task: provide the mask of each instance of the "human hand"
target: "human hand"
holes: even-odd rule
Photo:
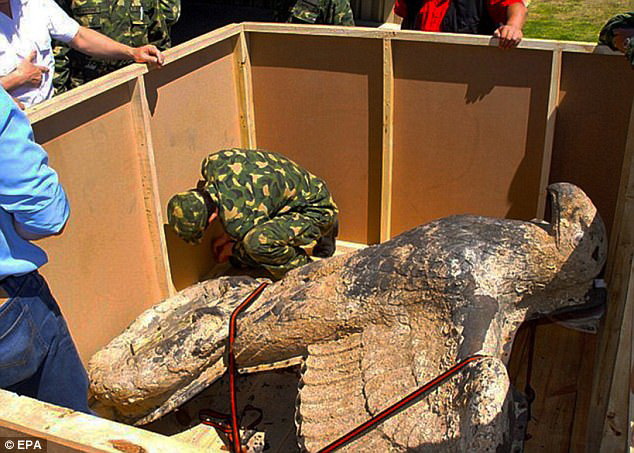
[[[144,45],[146,46],[137,47],[132,49],[133,58],[135,62],[140,63],[148,63],[157,64],[158,66],[162,66],[164,62],[164,57],[162,53],[153,45]]]
[[[500,26],[495,32],[493,36],[499,38],[499,47],[508,49],[516,47],[521,41],[523,37],[523,33],[521,27],[510,24]]]
[[[41,85],[43,78],[43,74],[48,73],[49,69],[48,67],[36,65],[33,62],[36,57],[36,52],[34,49],[27,58],[23,59],[18,65],[15,71],[21,82],[20,85],[29,85],[37,87]]]
[[[225,233],[221,236],[213,241],[212,246],[212,250],[214,258],[217,263],[225,263],[232,256],[233,252],[233,247],[236,241],[231,238],[230,236]]]

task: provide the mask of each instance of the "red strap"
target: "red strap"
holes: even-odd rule
[[[326,453],[331,452],[341,447],[356,437],[364,433],[393,415],[397,412],[405,408],[419,398],[432,391],[461,370],[468,364],[486,357],[481,355],[474,355],[459,363],[432,380],[428,382],[418,389],[396,403],[384,410],[367,421],[322,449],[317,453]]]
[[[232,449],[233,453],[242,453],[240,442],[239,425],[237,411],[237,403],[235,382],[237,375],[237,370],[235,358],[234,347],[236,332],[236,324],[237,316],[252,303],[254,302],[268,285],[265,281],[249,295],[233,312],[230,319],[229,332],[229,373],[230,395],[231,418],[230,422],[231,432]]]
[[[230,403],[231,408],[230,421],[227,416],[213,411],[201,411],[200,415],[201,421],[205,424],[219,429],[231,437],[232,453],[243,453],[241,448],[237,410],[236,385],[237,369],[235,359],[234,346],[236,334],[236,326],[237,316],[260,296],[269,283],[262,283],[234,310],[230,318],[229,333],[229,369]],[[470,363],[488,357],[481,355],[474,355],[462,361],[394,404],[373,417],[364,423],[319,451],[318,453],[329,453],[341,447],[352,440],[415,402],[419,398],[432,391],[461,370]],[[217,418],[223,421],[217,423],[208,418]]]

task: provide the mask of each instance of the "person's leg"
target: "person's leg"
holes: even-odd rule
[[[27,380],[37,372],[48,351],[48,346],[39,335],[29,304],[19,297],[14,297],[12,292],[2,287],[0,293],[0,300],[2,304],[0,308],[0,388],[12,390],[13,386]]]
[[[11,280],[8,284],[7,291],[27,309],[31,316],[32,331],[35,339],[34,344],[45,344],[45,354],[39,358],[39,365],[30,375],[8,387],[9,390],[47,402],[91,414],[87,401],[88,381],[87,376],[69,332],[65,321],[44,279],[36,273]]]
[[[317,241],[316,245],[313,249],[312,255],[316,257],[325,258],[333,256],[336,250],[336,238],[338,235],[339,225],[338,220],[335,216],[335,220],[331,227],[327,230],[324,233]]]
[[[276,278],[282,278],[289,270],[311,262],[310,258],[302,248],[321,236],[321,230],[314,220],[297,213],[292,213],[280,216],[256,226],[246,234],[242,242],[243,251],[255,262],[266,269]]]

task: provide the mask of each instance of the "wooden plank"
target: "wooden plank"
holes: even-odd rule
[[[609,453],[617,451],[625,451],[628,446],[629,414],[630,374],[631,367],[630,362],[632,354],[632,318],[634,314],[634,263],[631,263],[628,278],[628,286],[626,290],[625,303],[623,310],[623,317],[620,323],[620,333],[618,341],[618,349],[612,371],[610,392],[603,434],[601,440],[600,453]]]
[[[339,240],[336,241],[337,248],[337,252],[346,253],[367,248],[368,244],[357,243]]]
[[[483,46],[497,45],[491,38],[482,36],[403,31],[383,30],[374,28],[354,27],[313,26],[254,23],[246,22],[242,24],[231,24],[203,35],[166,51],[166,63],[182,58],[216,43],[239,34],[242,30],[253,32],[305,34],[328,36],[342,36],[383,39],[388,38],[426,42],[433,42]],[[125,83],[149,71],[145,65],[134,64],[56,97],[56,103],[50,100],[29,109],[28,113],[31,121],[35,122],[56,113],[61,108],[68,107],[78,104],[88,97],[104,92],[113,87]],[[619,53],[612,51],[608,47],[594,44],[584,43],[524,39],[519,48],[550,50],[608,55],[623,56]]]
[[[532,418],[527,427],[529,438],[523,446],[526,453],[579,451],[572,448],[571,432],[574,422],[580,382],[579,371],[584,343],[580,339],[590,335],[570,330],[552,323],[544,322],[538,324],[535,331],[535,342],[533,354],[533,369],[531,379],[531,386],[535,392],[536,398],[532,406]],[[530,333],[528,326],[522,326],[514,341],[512,359],[509,365],[509,375],[514,386],[521,391],[525,390],[528,358]]]
[[[605,223],[610,239],[610,251],[608,257],[608,269],[612,266],[614,253],[617,243],[612,227],[621,224],[615,217],[620,212],[616,209],[624,159],[634,88],[634,72],[629,70],[627,61],[606,56],[568,53],[564,52],[562,59],[561,87],[551,165],[550,182],[565,181],[579,185],[593,201]]]
[[[164,222],[166,218],[166,208],[168,201],[173,194],[191,189],[201,177],[201,163],[206,156],[218,150],[242,146],[242,133],[240,125],[240,112],[234,52],[239,38],[238,34],[213,44],[180,58],[176,64],[168,64],[159,71],[154,71],[144,75],[156,167],[159,201]],[[211,228],[200,245],[192,246],[182,241],[167,225],[163,225],[173,284],[176,289],[181,289],[198,281],[206,275],[215,264],[210,249],[210,242],[217,231]]]
[[[628,448],[630,453],[634,453],[634,344],[630,346],[631,348],[629,378],[629,384],[628,388],[629,392],[629,402],[628,425]],[[632,331],[630,334],[634,343],[634,324],[632,323]],[[630,274],[630,283],[634,282],[634,278]],[[632,305],[632,300],[628,302]]]
[[[634,232],[632,226],[634,222],[634,103],[631,102],[628,135],[623,160],[623,167],[618,194],[614,226],[612,230],[608,272],[608,298],[607,313],[600,333],[599,346],[596,363],[591,401],[588,436],[588,451],[599,451],[602,442],[602,438],[609,426],[609,418],[613,419],[610,409],[612,398],[623,399],[625,394],[615,393],[614,380],[621,378],[614,375],[621,337],[627,296],[628,280],[632,263],[632,255],[634,251]],[[622,433],[627,432],[627,428],[618,428],[619,420],[617,420],[616,431]]]
[[[212,45],[222,42],[241,34],[244,28],[241,24],[229,24],[225,26],[209,32],[188,41],[165,51],[165,64],[184,58],[207,48]]]
[[[571,434],[574,418],[578,375],[583,347],[583,342],[578,340],[585,334],[567,330],[563,327],[551,324],[545,324],[537,327],[534,356],[532,384],[537,396],[532,408],[533,419],[529,425],[529,432],[531,439],[525,443],[525,453],[547,452],[551,453],[560,452],[565,453],[570,451]],[[569,356],[573,360],[559,360],[565,356]]]
[[[223,40],[235,36],[243,31],[256,32],[306,34],[328,36],[342,36],[383,39],[392,37],[397,39],[430,42],[436,42],[469,45],[497,45],[491,38],[482,36],[418,32],[385,30],[373,28],[355,27],[312,26],[256,23],[246,22],[242,24],[231,24],[203,35],[166,51],[166,63],[182,58]],[[29,109],[28,114],[32,123],[54,114],[60,109],[78,104],[88,97],[104,92],[113,87],[127,82],[147,72],[148,68],[144,65],[134,64],[56,97],[57,102],[47,101]],[[607,48],[596,44],[524,39],[519,48],[551,50],[560,49],[567,52],[574,52],[613,55],[622,55]]]
[[[634,222],[634,103],[632,103],[628,136],[624,161],[625,165],[621,180],[617,212],[622,210],[622,214],[616,217],[619,221],[614,233],[616,237],[615,266],[611,268],[611,273],[609,283],[611,296],[604,328],[599,359],[602,360],[596,376],[594,391],[598,401],[594,415],[602,428],[600,447],[601,452],[609,452],[615,449],[624,450],[627,445],[627,435],[629,428],[629,403],[628,399],[630,384],[629,365],[628,361],[631,356],[632,342],[632,317],[634,313],[631,300],[633,296],[632,267],[632,256],[634,252],[634,233],[632,229]],[[601,378],[607,381],[602,383]]]
[[[622,276],[615,276],[611,269],[629,269],[629,262],[622,256],[616,258],[615,253],[622,248],[619,233],[624,211],[623,206],[625,183],[628,179],[629,169],[624,163],[631,157],[625,157],[634,90],[634,78],[627,67],[627,62],[605,56],[563,53],[561,93],[557,114],[557,120],[551,168],[551,182],[568,181],[579,185],[593,200],[605,222],[610,234],[610,249],[607,266],[607,276],[610,291],[607,315],[597,341],[596,352],[584,354],[579,380],[585,384],[592,378],[594,382],[591,391],[578,391],[577,411],[573,433],[573,445],[582,445],[592,452],[598,451],[606,414],[609,389],[613,370],[607,363],[614,360],[619,336],[620,322],[622,318],[623,296],[617,289]],[[595,346],[585,338],[586,349]],[[587,434],[582,427],[587,425]]]
[[[531,386],[535,392],[536,398],[532,407],[532,417],[527,429],[530,438],[525,442],[524,449],[525,453],[552,452],[586,453],[587,407],[589,399],[583,397],[584,393],[589,393],[592,385],[592,375],[587,373],[585,368],[592,359],[594,351],[595,335],[572,331],[553,323],[543,322],[538,324],[535,334],[535,345],[533,353],[533,371],[531,379]],[[512,385],[520,391],[525,390],[530,336],[529,325],[523,325],[518,332],[514,341],[509,367],[509,374]],[[591,356],[588,362],[587,355]]]
[[[179,441],[196,446],[201,452],[218,451],[226,451],[226,446],[214,428],[201,423],[189,429],[176,434],[170,437]]]
[[[389,29],[362,27],[344,27],[320,25],[277,24],[269,23],[243,22],[244,31],[250,32],[271,33],[301,35],[346,37],[382,39],[387,38],[409,41],[428,42],[482,46],[489,46],[498,47],[498,40],[488,36],[412,31],[397,31]],[[522,49],[544,50],[553,51],[559,49],[565,52],[569,52],[618,56],[623,59],[622,54],[611,50],[607,46],[584,42],[546,40],[528,39],[523,39],[517,48]]]
[[[632,215],[628,205],[631,202],[630,197],[634,194],[634,190],[628,181],[634,178],[634,100],[633,98],[627,125],[626,140],[623,153],[622,161],[622,172],[619,182],[617,200],[615,211],[613,215],[613,226],[611,230],[609,255],[608,256],[607,275],[610,276],[616,271],[615,266],[615,256],[619,249],[619,241],[623,240],[623,230],[629,230],[633,224],[629,223],[634,220],[627,218],[628,214]],[[620,118],[620,125],[622,125],[624,119]],[[627,245],[630,245],[630,241],[626,237]],[[634,90],[632,90],[632,94],[634,97]]]
[[[576,400],[574,404],[574,417],[572,429],[570,435],[570,453],[587,453],[587,437],[589,418],[591,394],[592,394],[593,378],[598,341],[598,336],[595,334],[585,334],[587,335],[576,336],[580,344],[580,364],[577,372],[576,391]]]
[[[240,115],[240,123],[242,135],[242,146],[249,149],[257,149],[255,121],[251,67],[251,63],[247,39],[245,32],[241,32],[234,51],[234,56],[236,67],[236,72],[238,91]]]
[[[559,101],[554,139],[550,182],[565,181],[573,182],[583,188],[595,202],[608,228],[622,223],[618,220],[613,221],[619,182],[624,152],[632,99],[632,78],[625,62],[607,56],[564,53],[562,57],[562,69]],[[540,400],[546,396],[544,391],[552,380],[561,380],[562,370],[571,370],[575,377],[576,395],[562,402],[562,409],[569,413],[574,407],[574,413],[569,440],[560,438],[560,433],[548,433],[548,429],[554,429],[558,422],[548,418],[557,414],[546,413],[546,420],[540,420],[540,433],[547,438],[560,439],[561,445],[573,452],[597,452],[603,431],[603,419],[596,416],[598,404],[607,404],[607,392],[613,371],[602,368],[605,360],[597,350],[598,338],[554,328],[542,330],[543,340],[555,351],[565,344],[568,352],[561,355],[557,361],[542,364],[544,383],[535,378],[534,386],[537,390],[537,405],[544,405]],[[613,254],[619,247],[613,230],[608,263],[609,268],[629,268],[629,263],[620,262],[615,265]],[[614,313],[617,293],[611,290],[608,308],[608,318],[621,316]],[[602,331],[603,341],[618,341],[619,326],[610,333]],[[522,359],[514,357],[514,363]],[[595,373],[601,376],[595,379]]]
[[[4,390],[0,390],[0,436],[33,436],[47,441],[47,452],[100,452],[118,453],[122,452],[181,453],[195,453],[201,451],[199,447],[165,436],[98,417],[77,412],[18,395]],[[221,453],[221,448],[210,448],[204,451]]]
[[[59,113],[61,111],[66,110],[94,97],[107,92],[114,88],[128,83],[147,71],[146,65],[134,64],[121,69],[101,78],[89,82],[77,88],[68,91],[60,95],[29,108],[26,112],[32,124]]]
[[[132,64],[109,74],[87,83],[77,88],[73,89],[40,104],[33,106],[26,111],[32,123],[36,122],[80,103],[89,98],[105,92],[115,87],[126,83],[152,70],[161,70],[155,68],[151,69],[143,64]],[[224,40],[241,33],[243,26],[235,24],[230,24],[189,41],[164,52],[166,65],[172,62],[204,49],[213,44]]]
[[[67,320],[81,356],[85,360],[119,333],[143,311],[158,302],[164,294],[164,275],[157,276],[154,245],[149,234],[146,201],[144,197],[142,164],[139,160],[140,134],[136,131],[132,99],[134,79],[41,120],[34,125],[35,138],[48,152],[52,167],[56,169],[70,201],[71,215],[63,235],[40,241],[51,260],[42,270]]]
[[[391,219],[393,163],[393,125],[394,109],[393,105],[394,99],[394,71],[393,64],[392,45],[390,39],[384,39],[383,44],[384,48],[383,53],[383,143],[382,166],[381,203],[381,225],[380,238],[381,242],[388,241],[391,237]]]
[[[149,106],[147,101],[144,77],[139,76],[134,85],[130,85],[132,102],[132,113],[137,136],[138,156],[141,169],[141,179],[150,239],[152,244],[153,254],[153,259],[161,292],[161,298],[169,297],[175,293],[170,270],[165,236],[163,227],[164,221],[159,197],[153,141],[151,131]]]
[[[562,65],[562,52],[560,48],[553,51],[552,57],[551,76],[548,103],[546,130],[546,134],[542,164],[540,187],[540,193],[537,207],[536,218],[543,219],[544,217],[547,197],[546,189],[549,183],[550,171],[555,133],[556,117],[560,94],[561,75]]]

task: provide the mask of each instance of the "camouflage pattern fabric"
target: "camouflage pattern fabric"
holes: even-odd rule
[[[328,25],[351,26],[355,26],[353,12],[349,0],[302,0],[294,1],[277,0],[274,7],[277,20],[297,23],[320,24]]]
[[[169,224],[182,239],[191,244],[198,244],[202,239],[210,216],[203,198],[200,194],[194,191],[189,191],[177,194],[172,197],[168,203],[167,212]]]
[[[617,15],[608,20],[600,32],[599,38],[599,42],[608,45],[613,50],[618,50],[615,45],[614,38],[615,40],[615,30],[621,28],[630,29],[634,28],[634,12],[629,12],[627,13]],[[634,39],[631,39],[626,49],[625,54],[634,69]]]
[[[55,0],[82,26],[93,29],[119,42],[134,47],[152,44],[164,51],[171,46],[170,27],[180,18],[181,0]],[[67,54],[68,63],[60,56],[56,61],[56,68],[60,73],[53,78],[57,93],[75,87],[132,63],[132,61],[114,61],[97,59],[67,48],[58,52],[58,54]],[[70,71],[70,78],[66,73]]]
[[[282,155],[260,150],[230,149],[209,155],[202,164],[203,186],[218,207],[218,215],[228,235],[238,242],[234,247],[234,258],[248,266],[265,268],[276,278],[281,278],[286,272],[311,261],[301,247],[311,243],[332,229],[337,217],[338,209],[324,182]]]
[[[53,39],[52,42],[52,47],[54,58],[54,67],[53,84],[56,95],[66,91],[70,88],[70,60],[69,53],[71,49],[68,45],[60,41]],[[70,4],[70,0],[55,0],[58,5],[71,17]]]
[[[297,213],[290,213],[270,220],[253,228],[242,241],[236,243],[233,250],[233,257],[241,263],[249,267],[262,267],[269,271],[275,279],[281,279],[288,271],[309,263],[311,259],[301,246],[310,244],[321,235],[321,230],[315,226],[314,220]]]
[[[53,39],[52,46],[55,64],[54,69],[53,85],[55,90],[55,94],[59,94],[67,91],[70,87],[70,59],[68,54],[71,49],[64,43]]]
[[[159,0],[159,8],[163,16],[168,27],[170,27],[178,21],[180,17],[181,11],[181,0]]]

